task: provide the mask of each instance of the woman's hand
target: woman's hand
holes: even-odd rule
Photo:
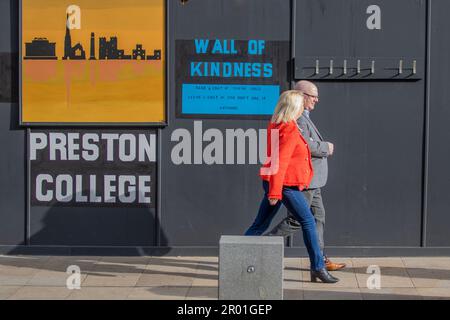
[[[271,206],[275,206],[278,202],[280,200],[273,198],[269,198],[269,202]]]

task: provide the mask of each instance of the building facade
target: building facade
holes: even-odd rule
[[[448,121],[450,114],[448,87],[450,80],[450,43],[447,39],[450,25],[446,15],[450,8],[447,0],[380,0],[375,7],[371,1],[311,0],[211,0],[167,1],[167,94],[168,126],[155,128],[135,127],[108,128],[91,126],[83,128],[53,127],[43,129],[19,127],[19,7],[17,1],[0,0],[0,139],[3,150],[0,157],[0,254],[216,254],[220,235],[242,235],[254,218],[262,195],[261,183],[258,177],[260,162],[252,158],[253,150],[248,141],[253,140],[261,151],[268,117],[236,116],[231,108],[224,113],[206,114],[201,110],[197,113],[184,109],[191,103],[182,96],[188,89],[195,96],[201,81],[188,82],[205,64],[195,66],[191,75],[184,68],[194,61],[221,62],[224,70],[244,56],[249,65],[249,76],[245,77],[246,64],[237,78],[219,84],[236,85],[244,82],[256,91],[252,85],[270,84],[264,74],[277,78],[282,89],[290,88],[296,80],[306,79],[317,82],[321,99],[312,116],[325,138],[336,145],[335,155],[329,160],[329,179],[323,193],[327,213],[325,240],[329,255],[429,255],[450,253],[450,197],[446,194],[450,184],[450,170],[446,167],[450,153]],[[135,135],[139,141],[139,134],[154,135],[157,145],[151,185],[152,205],[148,206],[55,204],[47,207],[34,201],[33,167],[30,156],[30,138],[33,132],[47,134],[55,132],[84,134],[82,130],[97,134]],[[99,59],[145,57],[145,51],[139,44],[129,57],[117,49],[117,39],[99,38]],[[223,40],[217,48],[197,61],[188,54],[198,39]],[[306,254],[300,232],[287,242],[286,251],[288,255]],[[240,133],[244,133],[245,158],[241,159],[226,146],[233,138],[238,149]],[[67,57],[86,54],[82,48],[72,47],[69,32],[66,36]],[[208,152],[213,136],[222,141],[222,154]],[[190,136],[189,154],[179,152],[183,135]],[[160,50],[146,60],[162,57]],[[215,82],[211,81],[208,88],[220,90]],[[251,106],[253,101],[247,101],[236,106]],[[263,69],[266,61],[272,61],[272,67]],[[54,48],[49,47],[45,54],[54,54]],[[274,224],[287,213],[281,211]],[[255,106],[262,102],[255,97]],[[142,167],[136,161],[136,170]]]

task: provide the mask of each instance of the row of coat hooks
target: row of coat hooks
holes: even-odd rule
[[[413,60],[412,64],[412,68],[405,69],[404,66],[404,60],[400,59],[398,63],[398,74],[403,74],[404,70],[412,70],[413,75],[417,74],[417,60]],[[334,60],[331,59],[328,66],[330,75],[333,75],[335,67],[334,64]],[[343,67],[342,67],[344,76],[345,75],[347,75],[348,71],[348,62],[347,60],[343,60]],[[372,60],[370,66],[370,74],[375,74],[376,70],[376,65],[375,60]],[[357,74],[361,74],[361,60],[358,59],[356,62],[356,72]],[[320,72],[320,68],[321,68],[319,60],[316,60],[315,69],[315,75],[318,75]]]

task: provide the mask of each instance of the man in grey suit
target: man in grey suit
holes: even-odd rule
[[[299,129],[310,147],[314,172],[313,178],[308,189],[304,190],[303,194],[311,208],[316,221],[316,225],[320,246],[323,254],[324,248],[324,240],[325,210],[322,199],[321,188],[325,186],[327,181],[328,173],[327,157],[331,156],[334,151],[334,146],[332,143],[325,141],[317,128],[311,120],[310,115],[319,99],[317,86],[308,81],[300,81],[295,85],[294,89],[303,93],[305,98],[304,103],[305,111],[299,119],[298,124]],[[268,235],[286,237],[291,235],[301,228],[298,221],[290,215],[286,218],[271,231]],[[344,268],[345,264],[331,262],[324,253],[325,262],[328,270],[333,271]]]

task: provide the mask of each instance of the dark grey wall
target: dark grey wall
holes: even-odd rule
[[[427,246],[450,246],[450,238],[449,234],[450,220],[450,198],[447,193],[450,188],[450,171],[448,165],[450,157],[450,128],[449,124],[450,116],[450,94],[449,90],[450,74],[450,63],[448,59],[450,52],[450,43],[448,39],[448,32],[450,29],[450,22],[447,14],[450,9],[450,2],[443,0],[433,0],[431,10],[432,23],[431,36],[431,72],[430,77],[431,81],[430,92],[430,116],[429,121],[430,125],[429,146],[428,209],[427,230]]]
[[[18,128],[18,69],[17,65],[18,49],[18,18],[17,1],[1,0],[0,5],[0,143],[2,150],[0,157],[0,243],[13,245],[24,244],[25,238],[25,168],[26,164],[25,133],[23,129]]]
[[[154,211],[150,209],[138,208],[67,208],[55,207],[51,208],[41,207],[33,207],[31,212],[30,231],[30,245],[52,246],[56,245],[61,246],[154,246],[156,233]]]
[[[425,34],[425,18],[426,0],[398,0],[394,1],[346,0],[341,1],[329,0],[295,0],[296,6],[296,24],[297,36],[303,40],[295,43],[296,51],[303,56],[342,56],[381,57],[408,57],[417,54],[419,40],[423,41]],[[366,22],[370,15],[365,12],[370,5],[378,5],[381,10],[381,30],[369,30],[366,26]]]
[[[162,173],[161,187],[162,215],[161,219],[162,231],[166,234],[167,242],[162,242],[161,245],[178,246],[217,246],[221,234],[243,234],[250,225],[254,218],[263,194],[260,180],[258,176],[260,165],[173,165],[171,158],[171,150],[176,143],[171,141],[172,132],[178,128],[186,128],[193,134],[193,119],[177,119],[175,113],[175,86],[169,86],[169,127],[162,130]],[[169,34],[169,45],[172,49],[169,53],[169,66],[175,66],[175,40],[192,40],[196,38],[249,40],[256,39],[290,41],[290,1],[256,0],[239,1],[235,0],[195,0],[183,6],[177,1],[171,2],[170,13],[172,30]],[[225,133],[225,129],[266,129],[267,120],[226,120],[202,119],[203,129],[216,128]],[[169,83],[175,83],[176,70],[172,68],[169,74]]]
[[[330,246],[420,246],[421,206],[423,112],[423,84],[417,83],[378,83],[318,82],[321,99],[312,117],[319,127],[324,137],[335,144],[335,154],[329,158],[329,178],[327,186],[323,189],[324,203],[326,207],[326,223],[325,242]]]
[[[191,0],[185,5],[169,0],[168,61],[169,66],[168,89],[169,127],[160,130],[160,175],[159,212],[116,208],[111,209],[51,208],[31,207],[31,244],[49,246],[170,246],[193,247],[217,246],[220,234],[242,234],[254,219],[262,194],[261,183],[258,177],[259,165],[176,165],[172,163],[171,152],[176,143],[170,140],[175,129],[185,128],[192,134],[195,119],[177,119],[175,104],[175,41],[198,38],[289,40],[295,35],[293,45],[296,60],[305,56],[393,58],[409,57],[426,60],[426,9],[428,0],[377,1],[382,8],[382,31],[367,31],[361,9],[373,3],[368,1],[298,0],[295,31],[291,31],[291,0]],[[348,79],[324,79],[317,81],[320,92],[320,102],[312,115],[324,136],[336,145],[336,154],[329,160],[330,176],[324,195],[327,212],[326,244],[335,247],[420,247],[423,213],[426,218],[426,245],[449,247],[450,201],[446,193],[450,185],[450,172],[446,165],[450,156],[448,120],[450,116],[448,90],[450,65],[446,59],[450,50],[447,39],[450,28],[446,15],[450,7],[446,0],[430,0],[432,11],[430,110],[427,118],[425,65],[420,66],[422,73],[416,80],[386,79],[357,81]],[[0,158],[0,245],[24,245],[28,226],[26,211],[26,130],[18,127],[18,70],[16,62],[18,47],[18,9],[16,0],[0,0],[0,141],[3,148]],[[266,129],[267,120],[220,119],[202,119],[203,129],[216,128],[225,133],[226,129]],[[426,212],[422,212],[423,182],[424,173],[428,173]],[[428,168],[424,171],[425,138],[429,140]],[[301,235],[295,235],[293,246],[302,246]],[[425,123],[429,119],[429,137]],[[283,209],[277,220],[285,214]],[[294,80],[294,71],[289,78]]]
[[[423,165],[422,161],[424,129],[424,79],[417,81],[407,81],[382,75],[378,80],[382,63],[393,63],[392,68],[398,67],[398,60],[413,57],[423,63],[426,44],[426,1],[379,1],[381,12],[381,30],[369,30],[366,26],[366,8],[373,3],[369,1],[297,0],[296,5],[295,59],[300,60],[305,56],[319,59],[324,56],[334,59],[335,76],[331,81],[325,74],[315,81],[319,88],[320,101],[312,116],[325,138],[335,144],[335,154],[329,158],[329,178],[327,186],[323,189],[324,203],[327,211],[325,239],[327,246],[419,246],[421,239],[421,205]],[[352,80],[354,61],[367,57],[375,61],[375,81],[369,76],[363,80]],[[351,62],[347,76],[342,74],[343,58]],[[302,238],[300,233],[293,244],[302,245]]]

